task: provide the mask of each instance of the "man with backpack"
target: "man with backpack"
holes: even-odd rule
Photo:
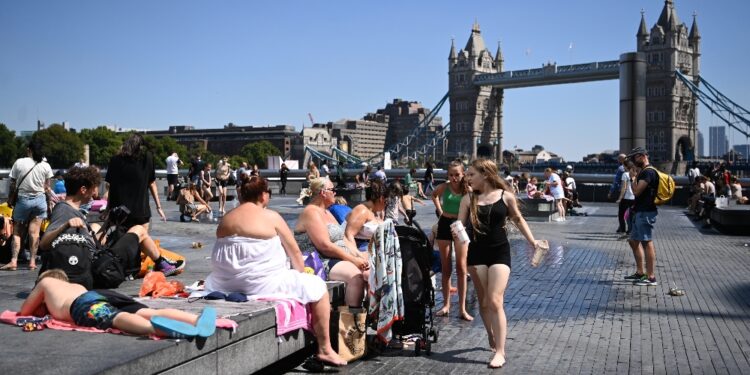
[[[126,262],[132,258],[140,259],[140,250],[156,263],[155,270],[163,272],[167,275],[175,274],[185,266],[183,261],[173,261],[161,256],[158,248],[149,235],[145,227],[141,225],[134,225],[115,241],[108,243],[104,234],[98,234],[99,226],[95,224],[89,226],[86,221],[86,217],[80,210],[80,206],[90,201],[98,192],[98,188],[101,181],[101,174],[97,168],[91,166],[83,168],[73,168],[64,176],[67,195],[64,201],[58,203],[52,211],[49,225],[40,243],[40,249],[47,252],[40,272],[57,267],[65,270],[72,282],[78,283],[90,289],[99,276],[94,269],[92,276],[92,261],[105,247],[121,261]]]
[[[633,208],[635,216],[632,220],[632,225],[629,242],[636,261],[637,271],[624,279],[633,281],[637,286],[658,286],[655,275],[655,268],[656,256],[652,233],[657,215],[657,204],[662,204],[669,200],[674,190],[674,182],[668,175],[664,175],[650,165],[646,149],[642,147],[636,147],[626,156],[641,170],[636,179],[632,179],[632,190],[635,196]],[[645,273],[644,270],[644,252],[645,254]],[[671,188],[668,184],[671,180]]]

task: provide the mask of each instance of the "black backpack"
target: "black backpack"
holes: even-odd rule
[[[58,238],[53,241],[51,250],[44,254],[40,273],[50,269],[62,269],[66,274],[70,282],[79,284],[83,286],[87,289],[92,289],[94,284],[92,274],[92,258],[91,249],[85,237],[79,234],[63,233]]]
[[[101,248],[94,256],[91,268],[91,273],[93,277],[93,282],[94,288],[101,289],[109,289],[116,288],[125,280],[126,275],[122,259],[109,248]]]

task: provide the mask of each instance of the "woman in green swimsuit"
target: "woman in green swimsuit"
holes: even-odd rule
[[[462,161],[452,161],[447,168],[448,180],[437,187],[431,196],[436,208],[436,213],[439,218],[436,237],[440,253],[442,269],[442,275],[441,280],[444,305],[437,315],[446,316],[450,310],[451,275],[452,271],[451,244],[454,245],[456,256],[456,265],[459,300],[459,316],[470,322],[473,318],[466,310],[467,278],[467,259],[468,243],[455,242],[449,226],[458,219],[459,206],[466,189],[463,182],[464,168]]]

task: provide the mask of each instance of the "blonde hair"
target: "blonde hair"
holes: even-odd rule
[[[482,174],[485,178],[487,183],[494,189],[502,189],[512,193],[513,191],[505,180],[499,177],[497,165],[492,160],[483,158],[481,159],[476,159],[471,163],[471,167],[475,169],[477,173]],[[477,204],[478,198],[475,190],[474,192],[470,193],[470,220],[474,229],[475,233],[479,233],[483,234],[478,216],[478,211]]]
[[[310,180],[309,188],[312,194],[312,196],[315,196],[325,189],[326,183],[330,180],[326,177],[319,177]]]
[[[45,278],[52,278],[68,282],[69,280],[66,274],[63,270],[59,269],[51,269],[41,273],[38,278],[37,281],[38,282]]]
[[[348,205],[348,203],[346,199],[342,196],[337,196],[335,199],[335,203],[341,205]]]

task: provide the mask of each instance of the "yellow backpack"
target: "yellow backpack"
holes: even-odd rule
[[[662,172],[652,166],[648,166],[647,169],[653,169],[657,173],[658,177],[658,184],[655,195],[654,202],[657,205],[662,205],[668,202],[673,197],[675,190],[675,183],[672,177],[668,174]]]

